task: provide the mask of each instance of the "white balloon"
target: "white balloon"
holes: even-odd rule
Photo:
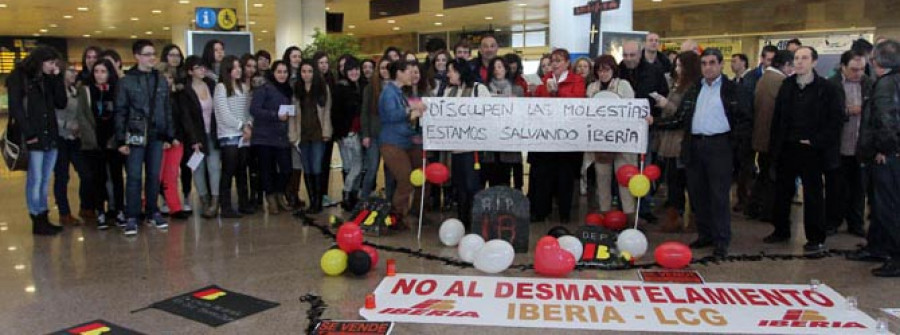
[[[626,229],[619,234],[616,243],[617,248],[620,252],[625,251],[629,252],[634,258],[640,258],[645,254],[648,248],[648,242],[645,236],[641,231],[634,229]]]
[[[444,221],[441,226],[439,230],[439,237],[441,242],[446,246],[456,246],[460,241],[465,234],[465,229],[463,224],[460,220],[453,218]]]
[[[474,267],[482,272],[494,274],[504,271],[512,265],[514,259],[515,253],[514,249],[510,243],[504,240],[495,239],[488,242],[475,253],[474,260]]]
[[[472,263],[475,254],[485,243],[484,239],[480,235],[476,234],[468,234],[463,237],[460,241],[458,247],[459,255],[462,260],[469,263]]]
[[[576,261],[576,262],[581,259],[583,252],[583,245],[578,238],[570,235],[566,235],[558,238],[558,241],[561,248],[567,251],[573,255]]]

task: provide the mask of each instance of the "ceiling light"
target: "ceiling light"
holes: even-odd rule
[[[0,8],[7,8],[7,4],[3,3],[0,3]]]
[[[434,15],[437,17],[444,17],[444,14],[442,13],[438,13]]]
[[[140,19],[137,17],[131,17],[130,20],[133,21],[137,21]]]
[[[42,35],[38,33],[34,33],[34,34],[31,35],[37,37],[38,37]]]
[[[260,32],[264,33],[268,33],[268,30],[263,30]]]
[[[393,27],[392,29],[395,31],[399,31],[400,29],[400,27]]]
[[[103,32],[99,30],[97,30],[93,32],[96,34],[99,34]]]
[[[109,26],[108,29],[118,29],[114,26]]]
[[[170,29],[170,27],[166,26],[162,28],[164,31],[169,31]]]
[[[258,38],[257,41],[262,41],[262,38]]]
[[[391,19],[387,20],[388,25],[389,24],[393,24],[397,22],[396,21],[392,19]]]
[[[350,25],[349,24],[348,29],[354,29],[357,27],[354,25]]]
[[[54,28],[58,27],[58,25],[56,24],[50,24],[49,27]]]
[[[179,4],[188,4],[191,2],[188,0],[179,0]]]
[[[29,293],[34,293],[36,290],[34,286],[32,285],[25,287],[25,291]]]
[[[526,7],[528,5],[525,3],[520,3],[516,6],[522,7]]]
[[[77,10],[80,11],[85,12],[89,10],[89,8],[87,7],[78,7]]]
[[[14,269],[17,270],[21,270],[25,269],[25,265],[21,264],[17,264],[19,265],[15,265]]]
[[[262,8],[264,5],[261,3],[255,3],[254,2],[253,7],[258,8]]]
[[[71,19],[74,17],[71,15],[64,15],[63,18],[66,19]]]
[[[89,34],[88,34],[81,35],[85,38],[89,38],[92,36]]]
[[[154,14],[161,14],[162,12],[162,10],[152,10],[151,12]]]
[[[255,25],[256,23],[256,21],[249,21],[249,23],[248,21],[249,25]]]
[[[14,246],[10,246],[9,248],[8,246],[8,251],[16,251],[17,249],[18,248]],[[34,35],[38,35],[40,34],[36,34]]]
[[[496,28],[495,31],[498,32],[502,31],[502,29],[498,28]]]
[[[138,37],[135,35],[131,35],[130,37],[131,39],[135,39]]]
[[[437,26],[441,26],[442,24],[442,22],[434,22],[434,25]]]
[[[44,33],[48,32],[48,30],[46,29],[40,29],[39,32]]]
[[[325,7],[326,12],[327,11],[330,11],[330,7]]]
[[[350,36],[354,36],[355,34],[351,32],[352,33],[348,33],[345,35]]]
[[[486,15],[485,20],[493,20],[493,17],[491,16],[487,16]]]
[[[651,0],[654,2],[662,2],[662,0]]]
[[[153,31],[146,31],[145,34],[148,35],[152,35],[153,33]]]

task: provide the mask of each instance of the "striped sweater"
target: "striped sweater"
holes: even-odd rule
[[[242,128],[246,125],[251,124],[251,118],[249,110],[250,95],[245,90],[240,90],[236,87],[232,96],[228,97],[225,85],[222,82],[216,85],[214,95],[215,113],[218,139],[238,136],[242,136]]]

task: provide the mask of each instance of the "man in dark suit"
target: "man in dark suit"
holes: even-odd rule
[[[731,238],[730,191],[734,169],[733,152],[734,147],[748,144],[751,126],[751,120],[747,102],[743,100],[738,87],[722,73],[723,56],[720,50],[713,48],[704,50],[701,56],[701,65],[703,76],[700,83],[687,91],[676,115],[672,119],[662,119],[656,126],[665,129],[684,129],[687,135],[682,143],[682,158],[686,165],[688,190],[690,195],[691,207],[695,209],[698,229],[698,239],[690,245],[693,249],[714,246],[714,257],[726,257]]]
[[[774,232],[763,240],[767,243],[787,242],[790,238],[790,216],[792,200],[796,191],[795,179],[799,176],[803,183],[804,229],[807,240],[804,250],[807,254],[820,254],[825,252],[826,227],[822,176],[824,172],[837,167],[840,161],[840,138],[845,108],[838,87],[820,76],[814,70],[818,57],[816,49],[805,46],[798,49],[794,58],[794,68],[795,74],[785,79],[779,91],[774,111],[770,144],[776,183],[776,191],[773,215]]]

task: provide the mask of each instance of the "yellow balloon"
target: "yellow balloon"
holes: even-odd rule
[[[410,177],[410,182],[411,182],[413,186],[419,187],[423,185],[425,181],[425,176],[422,170],[420,168],[412,171]]]
[[[630,191],[632,195],[639,198],[643,197],[649,193],[650,187],[650,181],[648,177],[642,174],[639,174],[632,177],[629,182],[628,186]]]
[[[331,249],[324,253],[320,261],[320,265],[323,271],[328,275],[333,276],[337,276],[341,274],[346,270],[348,263],[348,256],[343,250],[337,249]]]

